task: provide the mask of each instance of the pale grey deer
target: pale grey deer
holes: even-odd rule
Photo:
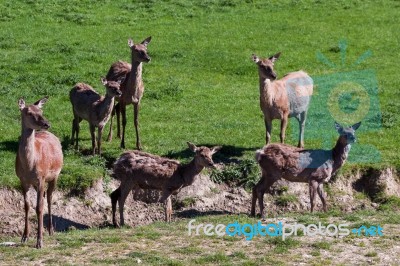
[[[332,176],[343,166],[348,156],[351,146],[356,140],[355,132],[361,124],[361,122],[357,123],[350,127],[345,128],[339,124],[335,122],[335,127],[339,134],[339,137],[334,148],[330,150],[324,150],[320,149],[310,150],[295,147],[283,144],[271,144],[264,146],[264,148],[256,152],[256,159],[262,171],[262,175],[260,180],[253,189],[252,197],[251,216],[255,215],[256,202],[258,198],[261,217],[265,218],[264,211],[263,195],[276,181],[282,178],[292,182],[301,182],[309,184],[309,188],[311,208],[311,212],[313,212],[317,192],[322,202],[324,211],[327,211],[326,197],[323,188],[323,184],[329,181]]]
[[[262,59],[253,54],[251,59],[258,65],[259,75],[260,103],[261,109],[264,115],[264,119],[266,130],[266,144],[270,143],[272,127],[272,120],[277,119],[281,120],[281,128],[280,137],[281,143],[284,143],[287,124],[290,117],[295,117],[299,122],[299,136],[298,147],[304,147],[304,130],[307,113],[313,91],[313,81],[309,75],[304,71],[290,72],[278,81],[276,72],[274,70],[274,62],[280,57],[280,52],[268,58]]]

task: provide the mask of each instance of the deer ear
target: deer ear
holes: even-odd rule
[[[357,130],[360,126],[361,125],[361,121],[357,123],[351,126],[351,127],[353,130]]]
[[[221,147],[223,146],[214,146],[211,151],[212,154],[214,154],[223,148]]]
[[[128,46],[132,48],[134,45],[134,43],[132,39],[130,37],[128,40]]]
[[[335,127],[339,134],[341,134],[343,132],[343,128],[340,124],[335,121]]]
[[[150,42],[152,38],[150,35],[149,37],[148,37],[144,40],[141,42],[141,44],[147,47],[147,46]]]
[[[108,81],[107,82],[106,78],[102,77],[101,80],[101,81],[103,85],[107,85]]]
[[[279,59],[281,52],[278,52],[278,53],[274,55],[269,58],[270,61],[274,62],[278,59]]]
[[[41,109],[47,101],[48,100],[48,96],[47,96],[43,98],[34,103],[34,105],[35,105],[39,108]]]
[[[190,150],[194,152],[196,152],[198,150],[197,146],[190,142],[187,142],[187,144]]]
[[[260,60],[258,56],[254,54],[253,53],[251,57],[252,59],[255,63],[258,63]]]
[[[19,109],[22,110],[25,108],[25,102],[23,98],[21,97],[18,101]]]

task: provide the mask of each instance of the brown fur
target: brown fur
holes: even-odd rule
[[[121,96],[120,85],[123,80],[113,81],[108,81],[102,78],[102,82],[106,87],[106,97],[101,96],[90,86],[84,83],[77,83],[70,92],[70,101],[72,105],[74,117],[72,124],[72,132],[71,141],[73,145],[75,142],[76,149],[78,149],[79,124],[83,119],[89,122],[92,144],[92,154],[95,155],[96,145],[95,130],[96,126],[98,128],[97,145],[99,156],[101,153],[101,143],[103,130],[111,115],[114,104],[114,96]]]
[[[255,216],[255,206],[258,198],[261,216],[264,217],[264,212],[263,195],[276,181],[282,178],[292,182],[301,182],[309,184],[311,208],[311,212],[313,212],[316,194],[317,192],[322,202],[324,211],[327,211],[326,201],[326,197],[323,190],[323,184],[329,181],[331,177],[342,167],[346,160],[351,147],[351,143],[355,142],[355,130],[360,126],[360,122],[348,128],[344,128],[337,124],[336,127],[340,135],[333,150],[308,150],[283,144],[272,144],[266,145],[263,149],[256,152],[256,159],[260,166],[262,173],[261,179],[253,189],[253,194],[251,211],[251,215]]]
[[[277,75],[274,71],[274,62],[279,58],[280,54],[279,53],[269,58],[263,59],[258,58],[255,54],[252,58],[254,62],[258,65],[259,73],[260,103],[260,107],[264,115],[264,118],[266,130],[266,145],[270,142],[272,127],[272,120],[277,119],[281,120],[281,128],[280,137],[281,143],[284,143],[285,137],[285,133],[289,117],[296,117],[300,125],[300,130],[298,147],[304,147],[304,129],[306,116],[310,98],[313,92],[312,80],[305,71],[292,72],[286,75],[281,79],[277,81]],[[288,91],[293,91],[294,95],[289,98]]]
[[[121,137],[121,148],[125,148],[125,138],[126,116],[126,105],[133,104],[134,108],[134,123],[136,134],[136,147],[139,151],[141,148],[139,133],[139,124],[138,120],[140,107],[140,102],[144,92],[144,86],[142,78],[142,63],[151,61],[147,53],[147,45],[152,40],[150,36],[139,44],[134,44],[131,39],[128,40],[128,44],[131,50],[131,64],[121,61],[113,63],[108,72],[106,78],[109,80],[115,80],[121,77],[125,77],[125,81],[121,86],[122,96],[117,100],[118,102],[113,111],[110,123],[110,129],[108,137],[108,141],[111,141],[112,137],[112,125],[113,115],[117,113],[117,134],[120,139]],[[120,129],[120,114],[122,114],[122,136]]]
[[[43,212],[45,183],[48,183],[47,197],[49,220],[48,229],[50,235],[53,234],[53,230],[51,208],[52,192],[54,191],[57,180],[63,164],[63,156],[60,141],[52,133],[45,131],[35,131],[37,130],[48,129],[50,126],[47,120],[43,117],[41,108],[48,98],[44,98],[31,105],[26,107],[24,100],[20,99],[18,103],[21,111],[22,123],[22,127],[18,150],[16,158],[15,171],[21,182],[25,205],[25,227],[21,242],[27,242],[29,235],[29,230],[28,214],[30,206],[27,196],[27,192],[31,186],[35,187],[38,193],[36,211],[38,219],[38,230],[36,247],[41,248],[43,244],[42,242],[43,234]]]
[[[182,164],[177,161],[138,151],[129,151],[122,154],[119,159],[115,162],[113,170],[113,176],[121,181],[120,186],[111,194],[113,218],[114,225],[117,226],[116,217],[116,207],[117,201],[119,202],[120,220],[120,225],[124,225],[123,210],[126,198],[132,189],[142,188],[143,189],[154,189],[162,191],[162,196],[160,201],[165,203],[165,220],[170,222],[172,213],[172,208],[170,196],[179,192],[180,189],[193,183],[197,175],[201,172],[204,167],[213,167],[212,155],[220,149],[220,147],[215,147],[211,149],[204,147],[196,147],[194,144],[188,143],[189,147],[195,154],[194,160],[187,164]]]

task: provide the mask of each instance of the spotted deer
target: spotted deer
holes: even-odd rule
[[[280,52],[268,58],[262,59],[253,54],[251,59],[258,65],[259,78],[260,100],[260,106],[263,113],[266,131],[266,144],[270,143],[272,127],[272,120],[277,119],[281,120],[280,142],[284,144],[287,124],[290,117],[295,117],[299,122],[299,136],[298,147],[304,147],[304,130],[307,112],[313,91],[313,81],[309,75],[304,71],[290,72],[278,81],[276,72],[274,70],[274,63],[280,56]]]
[[[113,177],[121,181],[120,186],[110,195],[112,203],[112,214],[113,224],[117,227],[116,216],[116,204],[119,203],[120,221],[120,226],[124,225],[124,217],[123,212],[125,201],[131,190],[139,188],[144,189],[153,189],[162,191],[160,202],[164,202],[165,210],[165,219],[167,222],[171,221],[172,212],[171,197],[172,194],[177,194],[182,188],[193,184],[198,174],[202,171],[204,167],[214,167],[214,163],[212,159],[212,155],[222,148],[218,146],[210,148],[204,146],[198,147],[188,141],[188,146],[191,151],[195,153],[194,157],[190,163],[182,164],[178,161],[165,158],[139,151],[128,151],[122,154],[116,161],[113,168]]]
[[[255,215],[256,202],[258,198],[261,217],[265,219],[264,210],[263,195],[276,181],[282,178],[292,182],[301,182],[309,184],[309,188],[311,208],[311,212],[313,212],[317,192],[322,202],[324,211],[327,211],[326,197],[323,188],[323,184],[329,181],[331,177],[343,166],[347,158],[352,144],[356,142],[355,132],[361,124],[361,122],[357,123],[350,127],[345,128],[339,124],[335,122],[335,127],[340,136],[332,150],[312,149],[308,150],[283,144],[270,144],[265,146],[256,152],[256,159],[261,169],[262,175],[260,180],[253,189],[252,194],[251,216]]]
[[[25,243],[28,239],[30,231],[28,217],[30,206],[27,196],[28,189],[32,186],[37,190],[37,198],[36,211],[38,222],[38,228],[36,248],[42,248],[43,244],[43,213],[45,189],[45,184],[48,183],[47,194],[48,213],[49,217],[48,226],[49,235],[53,234],[53,229],[51,208],[52,194],[55,188],[57,180],[62,168],[63,162],[63,155],[61,145],[59,139],[54,135],[46,130],[51,126],[44,116],[41,109],[47,101],[47,96],[31,105],[26,105],[23,99],[19,99],[18,103],[21,114],[22,127],[16,159],[15,168],[16,173],[20,180],[24,199],[25,219],[25,226],[21,241]]]
[[[125,149],[125,129],[127,121],[126,116],[126,106],[129,104],[133,104],[134,112],[134,123],[136,134],[136,149],[141,150],[141,145],[139,133],[139,116],[140,104],[144,91],[144,86],[142,76],[142,63],[148,63],[151,59],[147,52],[147,47],[151,40],[151,36],[139,43],[135,45],[132,39],[128,39],[128,45],[131,50],[131,64],[123,61],[118,61],[112,64],[106,76],[107,80],[117,80],[124,76],[125,80],[121,86],[122,96],[117,99],[118,103],[115,106],[110,123],[110,129],[108,137],[108,141],[111,141],[112,137],[112,124],[114,113],[117,113],[117,135],[121,140],[120,147]],[[120,114],[122,114],[122,136],[120,129]]]

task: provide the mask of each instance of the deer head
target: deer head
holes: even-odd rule
[[[123,94],[122,93],[120,89],[120,85],[124,82],[125,78],[120,79],[117,81],[109,81],[104,78],[101,78],[102,85],[103,84],[106,88],[106,93],[111,96],[114,97],[119,97]]]
[[[151,40],[151,36],[150,36],[138,44],[134,44],[133,40],[130,38],[128,41],[128,45],[131,49],[132,54],[132,58],[139,62],[149,62],[151,59],[148,54],[147,51],[147,46],[150,42]]]
[[[195,160],[196,164],[203,167],[207,167],[214,168],[214,163],[211,156],[222,148],[221,146],[216,146],[210,149],[210,148],[204,146],[198,147],[192,143],[188,142],[187,142],[189,149],[195,153]]]
[[[260,59],[257,55],[253,54],[252,56],[252,60],[258,65],[259,71],[260,76],[265,79],[269,79],[274,80],[277,78],[277,74],[274,70],[274,62],[279,58],[281,53],[280,52],[268,58],[262,59]]]
[[[43,116],[43,113],[41,109],[48,99],[48,97],[47,96],[30,105],[26,105],[24,99],[20,98],[18,102],[19,108],[21,112],[22,122],[23,127],[35,130],[39,130],[46,129],[50,128],[50,124],[47,119]]]
[[[339,134],[345,138],[347,144],[351,144],[356,142],[356,139],[355,132],[359,127],[361,124],[361,122],[359,122],[355,124],[350,127],[345,128],[339,124],[340,123],[335,122],[335,127]]]

